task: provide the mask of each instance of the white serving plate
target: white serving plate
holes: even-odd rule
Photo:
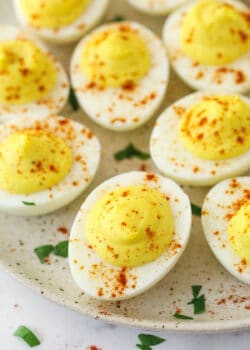
[[[160,329],[186,331],[192,332],[199,331],[209,332],[241,329],[250,327],[250,287],[237,281],[217,262],[206,242],[202,231],[199,217],[193,217],[193,224],[190,242],[185,252],[176,267],[158,284],[148,292],[130,300],[118,303],[114,302],[100,302],[89,297],[80,290],[73,281],[70,273],[67,259],[52,257],[49,264],[42,265],[33,252],[34,248],[40,245],[54,243],[67,239],[57,228],[63,226],[70,228],[76,213],[87,193],[105,179],[124,171],[141,169],[142,164],[146,164],[146,169],[150,171],[157,171],[151,161],[144,162],[134,159],[117,162],[113,159],[114,152],[123,148],[131,141],[141,149],[148,151],[149,137],[155,118],[143,127],[135,131],[127,133],[116,133],[102,129],[91,122],[81,110],[74,114],[70,106],[66,106],[64,114],[82,122],[91,128],[100,139],[102,146],[102,158],[100,167],[96,177],[86,194],[82,196],[67,207],[52,214],[35,218],[21,218],[0,213],[0,265],[21,282],[48,298],[82,313],[111,322],[152,329]],[[112,0],[106,19],[110,19],[117,15],[123,15],[128,19],[137,20],[147,25],[160,35],[164,19],[160,17],[155,18],[138,13],[123,0]],[[186,304],[192,298],[191,287],[195,284],[201,284],[206,297],[207,311],[203,314],[195,316],[193,321],[176,320],[173,316],[177,308],[184,314],[192,315],[192,306]],[[177,99],[191,92],[171,71],[170,83],[167,95],[161,110]],[[13,11],[12,2],[0,0],[0,17],[2,23],[17,24]],[[70,57],[74,46],[61,47],[50,45],[51,49],[68,69]],[[185,185],[184,190],[189,194],[192,202],[200,205],[209,188],[192,188]]]

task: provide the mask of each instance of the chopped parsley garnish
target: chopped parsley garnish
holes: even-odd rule
[[[149,346],[141,344],[136,344],[136,347],[142,350],[151,350],[153,349]]]
[[[72,87],[70,87],[69,96],[69,101],[74,111],[77,111],[79,108],[79,104],[77,99],[75,95],[75,93]]]
[[[173,316],[178,319],[187,320],[193,320],[193,317],[192,317],[178,313],[175,313]]]
[[[165,339],[162,338],[154,335],[148,334],[139,334],[138,337],[141,343],[142,344],[136,344],[137,347],[143,350],[151,350],[151,346],[154,346],[162,343],[165,342]]]
[[[196,216],[201,216],[202,211],[200,207],[192,203],[191,204],[192,214]]]
[[[34,251],[38,257],[40,261],[42,264],[45,263],[45,257],[46,259],[53,250],[54,250],[54,246],[52,245],[45,245],[37,247],[34,250]]]
[[[193,299],[187,304],[193,304],[194,306],[194,314],[200,314],[205,312],[205,294],[198,296],[200,291],[202,287],[203,286],[198,285],[194,285],[193,287],[192,285]]]
[[[59,243],[54,247],[54,251],[53,253],[58,256],[63,257],[68,257],[68,241],[66,240],[67,241],[63,241]]]
[[[205,295],[202,295],[198,297],[192,299],[188,304],[193,304],[194,306],[194,314],[200,314],[205,312]]]
[[[139,150],[131,143],[127,146],[127,147],[122,150],[119,151],[114,154],[114,158],[118,161],[134,157],[136,157],[142,160],[146,160],[150,158],[150,156],[149,154]]]
[[[33,206],[36,204],[34,202],[22,201],[23,204],[27,206]]]
[[[45,263],[45,259],[53,252],[54,255],[66,258],[67,256],[68,258],[68,241],[63,241],[54,246],[52,245],[45,245],[37,247],[34,250],[39,259],[42,264]]]
[[[109,20],[111,21],[109,22],[120,22],[125,20],[125,17],[121,15],[118,15],[113,18]]]
[[[31,347],[36,347],[34,346],[40,345],[40,341],[39,340],[36,336],[31,330],[24,326],[19,326],[14,333],[14,336],[16,336],[20,338]]]
[[[199,296],[200,290],[201,292],[202,286],[200,285],[192,285],[192,291],[193,297],[191,301],[187,303],[189,304],[187,305],[193,304],[194,306],[194,314],[200,314],[205,312],[205,304],[206,298],[205,300],[205,295],[203,294]],[[186,320],[193,320],[193,317],[188,316],[180,314],[181,313],[175,313],[173,316],[176,318]]]
[[[195,299],[198,295],[202,287],[201,285],[193,285],[192,288],[193,296]]]

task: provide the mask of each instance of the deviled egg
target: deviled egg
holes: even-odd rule
[[[152,132],[150,142],[150,150],[153,160],[158,168],[166,175],[174,179],[179,183],[184,184],[205,186],[215,184],[223,179],[241,174],[250,169],[250,99],[244,96],[239,95],[227,94],[218,95],[214,93],[197,92],[187,96],[176,102],[165,110],[157,120]]]
[[[148,14],[153,15],[165,15],[187,2],[189,0],[137,0],[127,0],[129,3],[137,9]]]
[[[140,24],[132,22],[121,22],[104,25],[88,35],[79,43],[73,55],[71,65],[71,81],[79,102],[90,118],[105,128],[117,131],[124,131],[136,128],[146,122],[154,113],[162,102],[168,82],[169,66],[165,50],[160,40],[151,31]]]
[[[204,201],[202,211],[202,225],[207,240],[213,252],[217,258],[226,269],[238,279],[246,283],[250,284],[250,176],[242,177],[228,179],[223,181],[210,190]]]
[[[48,41],[58,43],[67,43],[75,41],[81,38],[84,34],[98,23],[104,15],[110,0],[34,0],[14,0],[14,6],[17,18],[18,18],[21,24],[35,34]]]
[[[163,40],[165,44],[173,67],[184,82],[188,85],[195,89],[201,89],[226,90],[232,92],[242,93],[250,89],[250,11],[248,7],[239,1],[231,0],[201,0],[194,1],[184,6],[169,16],[164,26],[163,33]]]
[[[63,67],[47,50],[42,44],[27,34],[14,27],[4,25],[0,25],[0,118],[0,122],[15,118],[19,118],[26,115],[39,115],[44,116],[58,113],[64,106],[68,99],[69,87],[68,77]]]
[[[44,117],[34,116],[30,117],[26,116],[4,123],[0,125],[0,211],[22,216],[31,216],[44,214],[55,210],[67,204],[77,197],[89,184],[95,175],[100,160],[100,145],[93,133],[81,124],[72,120],[63,117],[55,116]]]
[[[183,252],[188,242],[191,225],[191,211],[189,199],[179,186],[172,181],[159,175],[145,172],[134,171],[118,175],[102,183],[86,198],[76,217],[71,231],[69,243],[69,261],[72,274],[75,281],[82,290],[93,297],[105,300],[117,300],[126,299],[137,295],[145,291],[154,285],[167,274],[176,263]]]

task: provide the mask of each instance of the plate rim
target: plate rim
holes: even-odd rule
[[[22,274],[13,267],[0,258],[0,267],[12,277],[24,286],[30,289],[48,300],[57,304],[68,308],[83,315],[90,317],[96,320],[101,320],[109,323],[123,326],[134,327],[150,331],[171,331],[179,333],[199,333],[210,334],[240,331],[245,331],[250,329],[250,317],[243,320],[238,320],[230,321],[232,320],[210,321],[198,321],[194,320],[190,321],[167,321],[163,324],[161,321],[145,320],[141,320],[121,315],[107,314],[100,314],[96,315],[95,311],[87,310],[85,311],[76,304],[72,304],[66,300],[58,298],[55,294],[44,289],[42,294],[41,289],[37,281],[29,279],[27,274],[23,273]]]

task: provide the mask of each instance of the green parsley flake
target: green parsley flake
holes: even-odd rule
[[[193,317],[192,317],[178,313],[175,313],[173,316],[178,319],[187,320],[193,320]]]
[[[142,350],[152,350],[152,348],[146,345],[140,344],[136,344],[136,347]]]
[[[202,287],[201,285],[193,285],[192,288],[193,296],[194,298],[197,297]]]
[[[194,306],[194,314],[200,314],[205,312],[205,295],[202,295],[198,297],[192,299],[188,304],[193,304]]]
[[[192,215],[197,216],[201,216],[202,211],[200,207],[192,203],[191,202]]]
[[[36,204],[34,202],[22,201],[23,204],[27,206],[33,206]]]
[[[54,250],[54,246],[52,245],[45,245],[37,247],[34,250],[35,253],[38,257],[41,263],[44,264],[45,262],[45,257],[46,259],[53,250]]]
[[[64,257],[64,258],[68,257],[68,240],[60,242],[58,244],[54,246],[52,245],[46,245],[40,246],[34,249],[34,251],[42,264],[45,262],[45,258],[47,258],[52,252],[57,256]]]
[[[142,349],[146,349],[145,346],[148,347],[149,347],[160,344],[166,341],[162,338],[154,335],[148,334],[139,334],[138,337],[141,342],[141,344],[145,347]],[[139,343],[138,345],[140,345]]]
[[[14,336],[21,338],[23,341],[27,343],[30,347],[34,347],[40,345],[40,341],[39,340],[36,336],[31,330],[26,327],[22,325],[23,326],[19,326],[14,333]]]
[[[201,289],[203,287],[199,285],[193,285],[192,287],[193,299],[187,304],[193,304],[194,306],[194,314],[200,314],[205,312],[205,295],[198,296]]]
[[[150,156],[149,154],[139,150],[131,143],[127,146],[127,147],[122,150],[119,151],[114,154],[114,158],[118,161],[135,157],[139,158],[141,160],[146,160],[150,158]]]
[[[118,15],[113,18],[109,20],[111,21],[109,22],[120,22],[125,20],[125,17],[121,15]]]
[[[74,111],[77,111],[79,108],[79,104],[74,91],[72,87],[70,87],[69,96],[69,101]]]
[[[54,247],[54,251],[53,253],[58,256],[63,257],[68,257],[68,239],[67,241],[63,241],[59,243]]]

